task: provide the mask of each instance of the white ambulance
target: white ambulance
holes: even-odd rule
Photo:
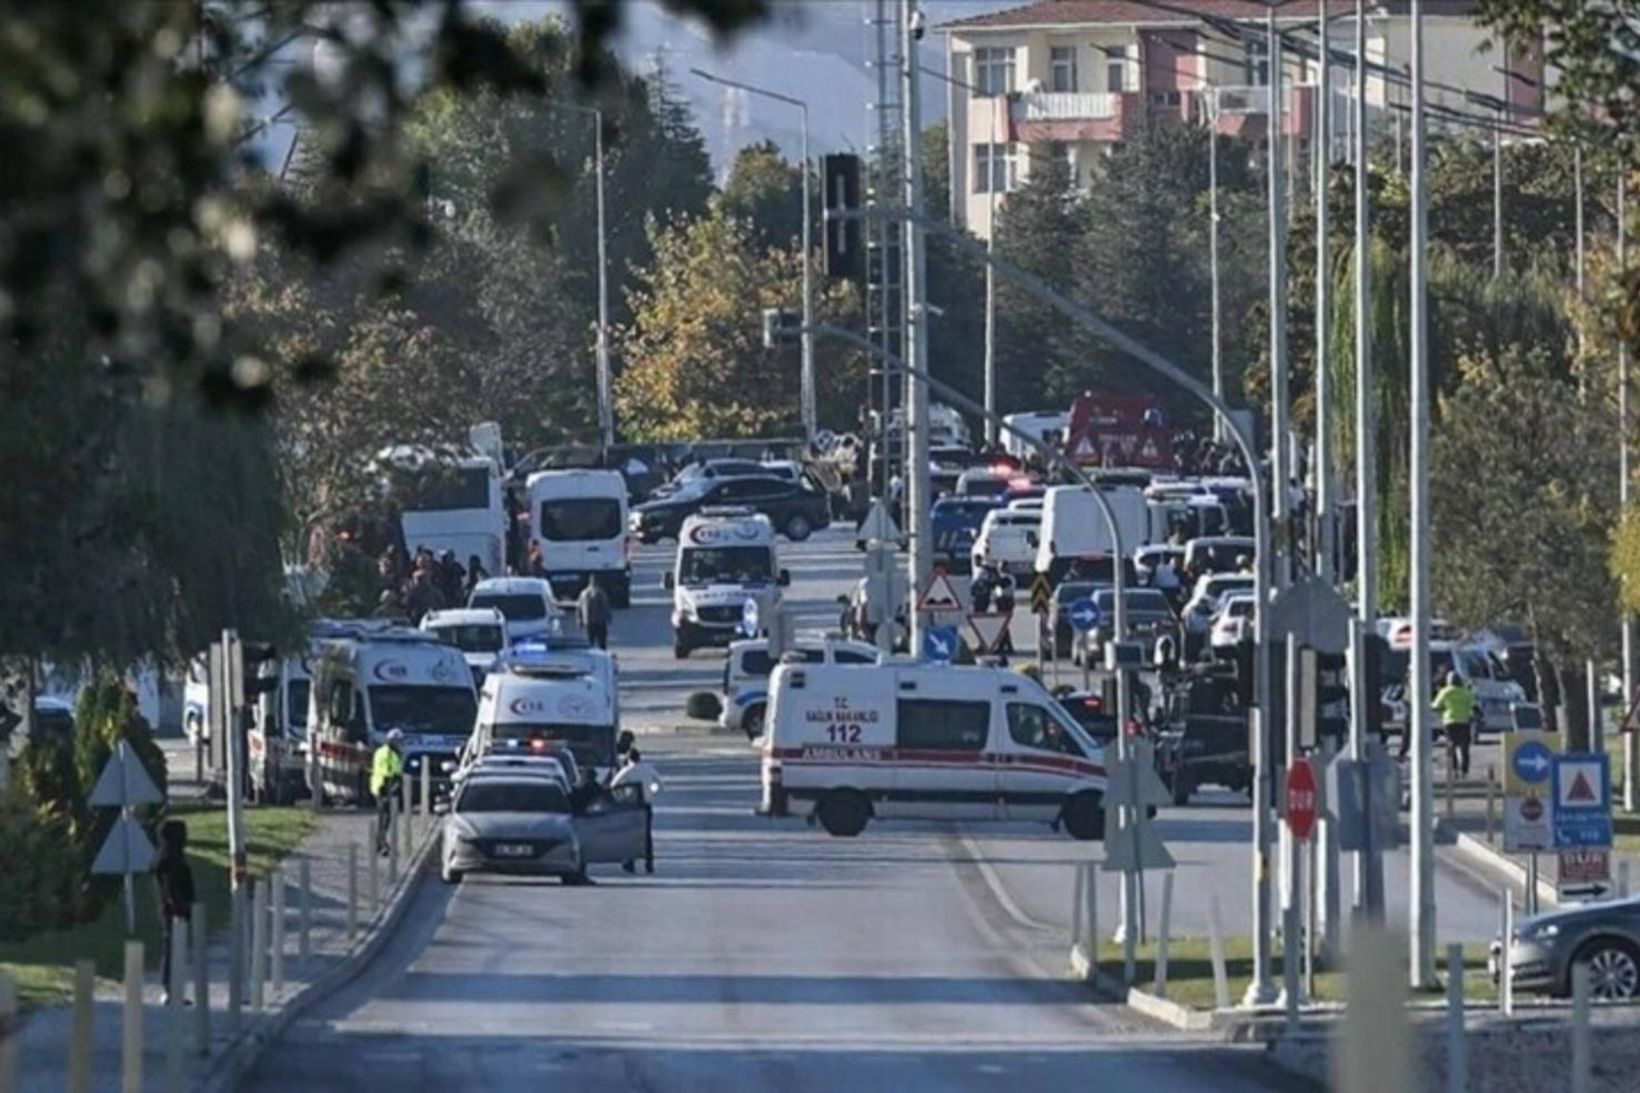
[[[742,506],[707,507],[687,518],[682,525],[674,570],[665,574],[665,586],[673,592],[674,656],[685,659],[696,647],[725,646],[743,635],[741,628],[747,600],[756,600],[760,614],[771,610],[780,602],[780,588],[789,584],[789,573],[778,568],[775,532],[769,518]]]
[[[779,665],[771,678],[771,706],[762,754],[762,814],[812,816],[833,836],[856,836],[873,817],[1059,822],[1075,839],[1092,840],[1103,836],[1106,771],[1101,748],[1037,682],[1006,668],[958,667],[896,662],[877,666]]]
[[[407,775],[418,787],[422,763],[431,764],[431,778],[440,793],[447,787],[448,769],[473,732],[478,700],[471,672],[461,651],[425,631],[360,623],[323,642],[312,664],[309,714],[310,746],[316,748],[322,799],[358,803],[369,799],[368,780],[372,754],[394,728],[403,732]]]
[[[473,734],[462,753],[462,764],[471,764],[492,753],[516,750],[527,753],[535,743],[568,747],[578,768],[613,769],[620,726],[617,658],[578,639],[555,639],[515,646],[499,658],[483,682]]]

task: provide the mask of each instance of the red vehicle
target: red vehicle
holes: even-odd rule
[[[1164,416],[1159,399],[1154,396],[1087,391],[1073,401],[1066,433],[1066,451],[1078,464],[1118,468],[1140,468],[1156,471],[1173,471],[1176,467],[1173,451],[1173,436]]]

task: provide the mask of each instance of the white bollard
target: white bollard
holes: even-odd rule
[[[170,963],[168,981],[164,984],[169,998],[165,1016],[165,1088],[173,1093],[182,1093],[185,1087],[183,1062],[187,1032],[184,999],[187,985],[186,964],[189,945],[188,923],[185,919],[173,918],[171,922]]]
[[[0,971],[0,1091],[10,1093],[18,1088],[18,1044],[20,1029],[18,1014],[18,1001],[16,985],[9,974]]]
[[[285,984],[285,959],[287,924],[287,886],[282,867],[275,867],[270,874],[272,915],[271,930],[272,943],[271,960],[271,984],[272,996],[276,999],[282,995]]]
[[[1412,1085],[1409,1061],[1411,1042],[1405,995],[1407,947],[1404,935],[1368,926],[1355,928],[1348,946],[1347,1007],[1340,1035],[1343,1044],[1333,1054],[1333,1082],[1329,1088],[1337,1093],[1410,1093]]]
[[[232,889],[230,904],[230,924],[228,940],[227,999],[227,1022],[230,1030],[237,1030],[240,1024],[245,997],[245,962],[247,889],[242,883]]]
[[[307,974],[309,962],[311,958],[312,890],[311,861],[305,856],[300,859],[298,864],[299,882],[299,944],[298,948],[299,966],[303,974]]]
[[[398,882],[400,853],[400,833],[404,822],[401,818],[396,825],[390,828],[388,843],[387,868],[387,880],[389,890],[393,889]]]
[[[68,1093],[91,1093],[91,1065],[94,1049],[95,993],[95,964],[89,960],[79,960],[75,965],[72,1011],[72,1022],[68,1063]]]
[[[1163,874],[1154,988],[1157,995],[1165,997],[1167,986],[1169,951],[1171,905],[1173,896],[1174,872],[1170,870]]]
[[[196,1053],[201,1056],[208,1056],[210,1045],[210,1015],[211,1011],[207,940],[208,928],[205,905],[200,901],[193,904],[190,933],[193,951],[194,1007],[194,1036]]]
[[[1450,1093],[1468,1093],[1468,1069],[1464,1003],[1465,992],[1463,947],[1461,943],[1450,943],[1447,947],[1448,1052],[1447,1067],[1447,1086]]]
[[[1230,1005],[1230,999],[1220,906],[1217,896],[1213,896],[1210,905],[1210,956],[1214,981],[1215,1009],[1227,1009]]]
[[[267,961],[268,882],[266,878],[256,878],[249,882],[252,886],[251,911],[250,996],[251,1009],[259,1012],[264,1008]]]
[[[1514,1015],[1512,979],[1510,965],[1510,954],[1512,945],[1513,919],[1512,895],[1507,887],[1502,892],[1501,928],[1502,950],[1500,955],[1499,998],[1501,1012],[1506,1018]]]
[[[1571,1039],[1571,1093],[1590,1093],[1592,1085],[1591,1066],[1590,993],[1590,969],[1586,961],[1577,961],[1571,967],[1572,1007],[1570,1035]]]
[[[139,941],[127,941],[125,945],[124,980],[124,999],[122,1019],[121,1087],[123,1093],[143,1093],[143,984],[143,943]]]
[[[1625,859],[1620,859],[1617,864],[1617,897],[1626,899],[1630,891],[1630,863]]]
[[[349,844],[347,848],[347,911],[346,925],[348,942],[352,942],[357,937],[358,923],[358,849],[356,844]]]
[[[373,845],[368,845],[366,853],[368,864],[368,887],[367,920],[373,918],[379,905],[380,875],[379,855]]]
[[[401,798],[397,829],[399,838],[401,859],[407,863],[411,856],[413,843],[412,834],[412,784],[410,778],[401,776],[400,782]]]
[[[1077,864],[1073,884],[1072,928],[1072,942],[1073,958],[1079,953],[1083,952],[1085,919],[1084,914],[1085,899],[1084,888],[1087,878],[1085,865]]]
[[[1100,938],[1098,910],[1097,882],[1099,875],[1097,865],[1087,862],[1083,867],[1086,871],[1086,883],[1084,889],[1086,904],[1088,959],[1090,981],[1097,978]]]
[[[427,827],[432,816],[431,777],[431,756],[423,756],[420,768],[420,788],[421,794],[420,813],[424,819],[423,828]]]

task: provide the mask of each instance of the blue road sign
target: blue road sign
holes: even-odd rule
[[[740,630],[743,635],[752,639],[758,635],[760,627],[760,617],[758,601],[754,597],[749,597],[744,601],[740,625]]]
[[[1515,774],[1522,782],[1532,784],[1546,782],[1550,777],[1555,759],[1554,753],[1544,744],[1538,741],[1528,741],[1515,750],[1513,761]]]
[[[1556,848],[1593,848],[1610,847],[1613,837],[1610,803],[1610,779],[1609,756],[1603,753],[1578,753],[1554,756],[1552,765],[1553,793],[1552,815]]]
[[[956,653],[960,640],[957,628],[953,626],[931,626],[925,628],[922,646],[922,655],[925,660],[937,663],[949,663]]]
[[[1068,610],[1068,619],[1073,629],[1080,633],[1085,633],[1100,625],[1101,613],[1097,604],[1090,598],[1083,598],[1075,601]]]

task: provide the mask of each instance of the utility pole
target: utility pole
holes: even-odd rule
[[[1320,579],[1331,582],[1333,575],[1334,527],[1331,438],[1331,387],[1328,362],[1330,312],[1328,183],[1331,165],[1331,87],[1330,40],[1326,0],[1318,0],[1318,29],[1320,48],[1318,79],[1320,101],[1316,112],[1315,161],[1316,248],[1315,379],[1315,498],[1316,532],[1314,572]]]
[[[1275,8],[1267,11],[1269,83],[1267,151],[1268,155],[1270,360],[1272,401],[1271,418],[1270,473],[1273,518],[1275,522],[1273,584],[1278,590],[1286,586],[1290,578],[1291,517],[1288,490],[1290,476],[1288,468],[1289,440],[1286,322],[1286,215],[1283,170],[1282,130],[1284,122],[1282,95],[1283,44],[1276,28]]]
[[[994,446],[999,439],[996,423],[997,401],[997,383],[995,353],[995,278],[993,268],[988,264],[985,271],[984,294],[984,334],[983,403],[985,410],[984,434],[988,445]],[[994,254],[997,231],[997,159],[1000,153],[997,137],[996,119],[999,108],[1005,108],[1006,99],[994,97],[985,100],[990,114],[990,155],[987,165],[988,226],[986,244],[988,254]],[[1003,159],[1003,186],[1007,184],[1006,158]]]
[[[1430,661],[1428,653],[1430,532],[1428,444],[1429,424],[1426,263],[1427,221],[1423,20],[1421,0],[1411,0],[1412,80],[1410,279],[1410,404],[1411,426],[1410,477],[1410,600],[1412,624],[1408,694],[1408,731],[1412,732],[1412,758],[1410,979],[1413,989],[1427,989],[1435,984],[1435,934],[1431,707]]]
[[[1209,88],[1210,95],[1208,112],[1209,130],[1209,218],[1211,340],[1212,388],[1215,398],[1222,402],[1225,394],[1222,358],[1222,339],[1219,255],[1219,229],[1220,225],[1217,138],[1217,125],[1219,118],[1217,88]],[[1226,440],[1226,433],[1223,421],[1215,415],[1214,422],[1215,440],[1221,444]]]
[[[1376,623],[1376,548],[1377,524],[1376,510],[1375,399],[1372,364],[1372,334],[1370,322],[1371,252],[1369,229],[1369,182],[1366,95],[1366,21],[1364,0],[1355,0],[1355,63],[1352,106],[1355,178],[1354,211],[1355,244],[1355,403],[1354,414],[1355,456],[1357,617],[1363,633],[1373,634]],[[1364,761],[1365,717],[1368,702],[1379,700],[1377,695],[1367,696],[1364,657],[1352,657],[1351,693],[1363,696],[1357,705],[1351,740],[1356,744],[1351,758]],[[1358,909],[1364,905],[1367,885],[1367,854],[1355,853],[1354,902]]]
[[[918,596],[931,572],[931,529],[929,461],[929,394],[927,385],[913,376],[908,376],[905,427],[908,442],[906,476],[911,596]],[[915,0],[901,0],[902,64],[904,111],[905,203],[913,217],[922,214],[918,40],[923,30]],[[918,222],[908,224],[904,233],[907,363],[916,370],[926,372],[928,341],[923,227]],[[914,606],[908,612],[911,650],[916,651],[922,647],[925,619]]]
[[[793,100],[800,109],[801,194],[803,205],[801,221],[802,243],[801,281],[803,318],[806,327],[814,322],[812,278],[813,250],[812,215],[812,174],[809,149],[809,114],[807,102]],[[800,386],[800,410],[805,439],[812,445],[818,428],[813,334],[804,334],[801,345]]]
[[[1619,335],[1617,347],[1619,414],[1620,514],[1627,514],[1630,502],[1629,397],[1628,358],[1626,340]],[[1624,732],[1624,809],[1630,813],[1640,809],[1640,736],[1633,732]],[[1635,692],[1634,664],[1635,656],[1634,618],[1625,608],[1621,623],[1623,702],[1632,704]],[[1626,165],[1619,159],[1616,204],[1616,258],[1620,273],[1626,269]]]
[[[608,261],[605,210],[605,166],[602,113],[594,108],[595,140],[596,200],[598,280],[597,381],[600,440],[606,456],[614,441],[612,386],[609,335]]]

